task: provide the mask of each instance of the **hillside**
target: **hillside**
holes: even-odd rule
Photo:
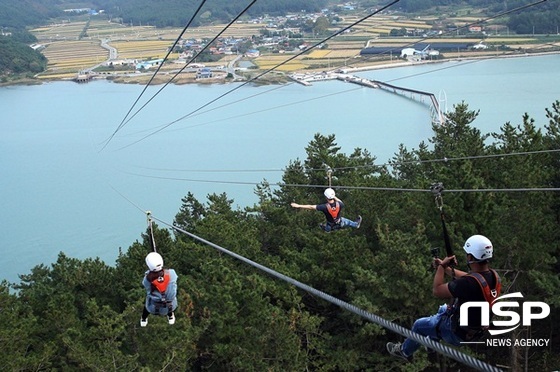
[[[47,60],[43,55],[26,44],[22,42],[20,42],[9,36],[0,36],[0,77],[2,84],[15,77],[32,77],[33,75],[42,71],[46,68]]]

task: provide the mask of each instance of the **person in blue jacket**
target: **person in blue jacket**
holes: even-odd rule
[[[326,218],[326,223],[319,226],[326,232],[328,232],[346,227],[359,228],[362,221],[362,219],[360,215],[355,222],[341,216],[341,212],[345,205],[336,195],[334,190],[332,188],[328,188],[324,191],[324,195],[327,201],[326,203],[315,205],[303,205],[295,203],[291,203],[291,207],[304,209],[315,210],[323,212]]]
[[[145,274],[142,283],[146,290],[147,294],[144,307],[141,318],[140,327],[146,327],[148,323],[148,318],[149,314],[167,316],[169,325],[175,324],[175,319],[174,312],[178,305],[176,296],[177,294],[177,281],[178,277],[175,270],[163,268],[163,259],[161,255],[155,252],[151,252],[146,256],[145,261],[149,269]]]

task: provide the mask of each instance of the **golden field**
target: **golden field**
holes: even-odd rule
[[[141,60],[164,58],[168,50],[183,30],[178,28],[158,29],[152,26],[131,26],[99,20],[69,22],[44,26],[31,30],[41,44],[45,46],[43,53],[49,60],[48,69],[39,76],[46,79],[73,78],[81,70],[93,67],[107,60],[110,52],[101,46],[103,40],[118,51],[118,59]],[[362,48],[370,46],[388,46],[409,45],[415,41],[411,38],[394,38],[382,37],[394,29],[403,28],[425,30],[430,28],[434,18],[418,19],[411,20],[401,17],[377,16],[365,20],[348,31],[327,41],[325,49],[314,49],[275,69],[286,72],[322,70],[328,68],[347,65],[350,60],[355,67],[379,62],[377,57],[369,57],[362,62],[358,57]],[[221,36],[239,38],[259,35],[264,25],[256,23],[235,23],[224,32]],[[270,69],[293,57],[294,53],[263,54],[252,61],[261,70]],[[225,25],[214,25],[188,29],[183,36],[184,39],[211,39],[224,29]],[[517,48],[531,45],[534,39],[527,37],[496,37],[489,37],[485,42],[498,45],[511,45]],[[477,39],[433,38],[421,40],[427,43],[450,41],[472,43]],[[335,32],[358,21],[358,17],[348,16],[330,31]],[[208,65],[226,65],[234,56],[225,56],[219,61]],[[462,16],[457,22],[470,22],[477,17]],[[176,64],[165,64],[164,69],[178,68]],[[313,45],[321,40],[309,40],[308,44]],[[177,59],[178,55],[170,55],[171,60]],[[480,51],[475,54],[492,52]]]

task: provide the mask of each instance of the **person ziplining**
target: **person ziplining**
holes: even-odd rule
[[[329,187],[324,191],[324,195],[327,201],[326,203],[314,205],[306,205],[293,202],[290,205],[295,208],[314,210],[323,212],[326,218],[326,222],[319,225],[326,232],[328,232],[348,227],[355,228],[359,228],[362,221],[362,217],[358,216],[356,222],[341,216],[341,212],[345,205],[336,195],[335,191]]]
[[[163,259],[161,255],[155,252],[151,252],[146,257],[145,261],[149,269],[145,274],[142,283],[147,292],[145,303],[140,322],[141,327],[146,327],[148,323],[148,316],[151,314],[156,315],[167,316],[169,325],[172,325],[176,322],[174,312],[178,305],[176,296],[177,292],[177,281],[178,277],[174,269],[165,269],[163,265]]]
[[[141,327],[146,327],[148,323],[148,317],[150,314],[163,316],[167,316],[168,322],[172,326],[175,322],[175,317],[174,312],[178,306],[177,295],[177,282],[178,276],[174,269],[164,267],[163,257],[157,252],[153,234],[152,223],[150,212],[146,212],[148,217],[148,224],[153,247],[153,251],[148,254],[145,258],[145,262],[148,268],[143,277],[142,284],[146,291],[146,297],[144,306],[141,317],[140,324]]]
[[[495,270],[490,268],[489,261],[494,257],[494,248],[492,242],[485,236],[477,234],[469,237],[465,242],[463,248],[469,272],[454,269],[457,262],[456,257],[453,253],[446,225],[441,195],[443,184],[434,184],[431,189],[436,195],[436,205],[439,207],[447,256],[443,259],[434,256],[432,265],[435,269],[432,288],[433,295],[440,299],[453,299],[450,303],[441,305],[436,314],[418,319],[413,324],[412,331],[435,341],[442,340],[451,345],[460,346],[466,342],[479,341],[486,333],[489,327],[482,324],[482,315],[480,309],[474,311],[462,310],[461,305],[467,302],[477,302],[485,301],[492,305],[501,294],[501,279]],[[412,362],[414,354],[422,344],[408,337],[403,343],[397,342],[388,342],[386,346],[388,353],[405,361]],[[459,321],[462,311],[467,311],[468,325],[462,326]],[[449,275],[452,280],[447,282],[444,275]]]

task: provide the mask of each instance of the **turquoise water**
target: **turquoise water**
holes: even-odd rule
[[[178,211],[183,197],[190,191],[202,202],[208,194],[226,192],[236,206],[243,207],[257,202],[253,186],[265,179],[273,183],[280,181],[283,168],[292,160],[306,158],[305,148],[315,133],[335,134],[342,152],[351,153],[357,147],[366,149],[384,163],[396,152],[400,143],[411,149],[431,136],[431,120],[427,106],[386,92],[335,81],[318,82],[308,88],[298,84],[259,87],[244,86],[182,121],[173,122],[231,90],[236,85],[169,85],[132,120],[120,129],[104,149],[102,144],[115,131],[144,86],[122,85],[100,81],[81,85],[69,82],[0,88],[1,127],[0,146],[0,185],[4,200],[0,223],[3,240],[0,250],[5,263],[0,278],[17,282],[17,274],[26,274],[34,265],[52,263],[60,251],[77,258],[100,257],[109,264],[114,263],[119,247],[126,249],[146,230],[146,209],[160,219],[171,222]],[[362,72],[362,76],[433,93],[438,96],[445,91],[447,107],[465,100],[472,109],[480,109],[480,116],[474,124],[484,133],[495,132],[508,120],[517,125],[526,111],[542,126],[546,123],[544,112],[559,96],[560,74],[556,73],[560,55],[475,62],[459,62]],[[148,88],[144,98],[150,98],[161,86]]]

